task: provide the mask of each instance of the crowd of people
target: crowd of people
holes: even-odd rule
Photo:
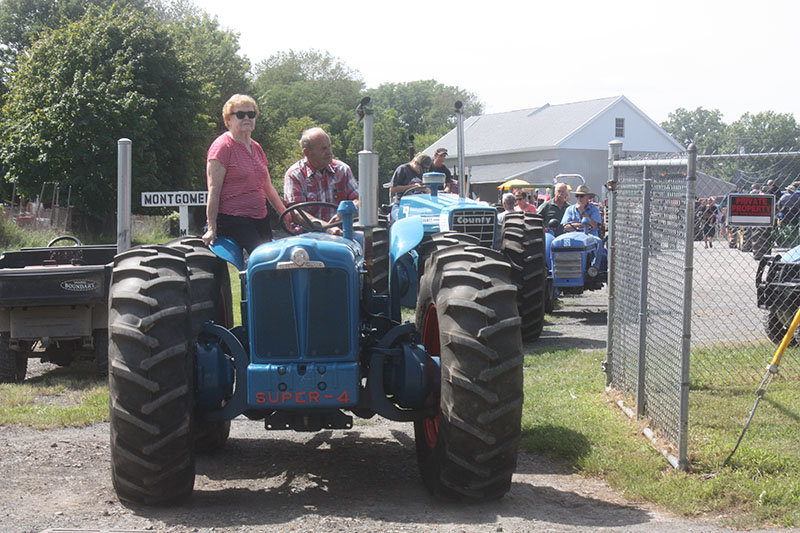
[[[358,184],[349,165],[333,158],[330,136],[321,128],[311,128],[303,132],[299,142],[304,156],[285,172],[283,200],[272,185],[266,156],[260,144],[251,137],[259,112],[257,102],[249,95],[235,94],[223,105],[222,116],[227,130],[214,140],[207,153],[207,187],[209,192],[206,210],[206,230],[201,239],[209,246],[219,237],[228,237],[250,253],[260,244],[272,240],[267,203],[281,216],[290,206],[303,202],[323,202],[335,204],[345,200],[358,201]],[[564,183],[556,183],[552,197],[544,201],[538,193],[533,200],[526,189],[506,193],[502,199],[501,222],[506,212],[515,211],[538,213],[557,235],[567,231],[584,231],[584,220],[590,220],[588,232],[597,235],[602,221],[599,208],[589,200],[594,195],[585,184],[575,189],[575,203],[570,205],[568,186]],[[427,172],[439,172],[445,175],[443,191],[458,194],[458,183],[444,163],[448,153],[445,147],[435,149],[433,158],[423,153],[418,153],[407,163],[399,165],[391,178],[390,193],[396,199],[411,188],[424,189],[421,176]],[[341,229],[334,224],[340,219],[333,208],[321,205],[304,208],[304,216],[293,216],[290,224],[323,226],[328,233],[341,234]]]

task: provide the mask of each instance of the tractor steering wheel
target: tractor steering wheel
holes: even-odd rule
[[[421,185],[416,185],[408,189],[399,194],[398,200],[406,195],[410,195],[423,194],[429,193],[428,187]]]
[[[333,223],[320,223],[312,220],[304,209],[314,206],[330,207],[334,209],[338,208],[337,204],[326,202],[315,201],[313,202],[303,202],[295,204],[287,208],[279,217],[279,222],[287,232],[293,235],[298,235],[308,231],[323,232],[333,227],[338,227],[342,224],[341,220]],[[307,226],[305,229],[299,229],[291,225],[288,215],[296,210]]]
[[[82,246],[81,241],[75,237],[70,235],[64,235],[53,238],[47,245],[47,247],[53,247],[57,243],[61,241],[72,241],[72,246]]]

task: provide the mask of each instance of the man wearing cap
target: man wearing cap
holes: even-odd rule
[[[458,194],[458,185],[457,181],[453,180],[452,174],[444,162],[448,154],[447,148],[441,147],[436,149],[429,172],[438,172],[445,175],[444,187],[444,191],[455,194]]]
[[[429,171],[431,160],[430,156],[422,153],[417,153],[409,163],[402,164],[397,167],[391,179],[390,186],[390,194],[395,195],[402,193],[411,188],[422,185],[422,174]]]
[[[598,228],[602,220],[599,209],[594,205],[589,203],[589,199],[593,194],[587,185],[583,184],[577,187],[575,191],[576,203],[567,208],[561,221],[564,231],[584,231],[583,218],[589,218],[591,227],[589,233],[598,237]]]

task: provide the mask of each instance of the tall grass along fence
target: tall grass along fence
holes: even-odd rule
[[[609,151],[609,325],[606,369],[608,385],[634,400],[636,416],[648,419],[651,427],[673,445],[665,454],[676,468],[688,468],[692,411],[692,390],[723,391],[752,384],[754,392],[800,304],[800,264],[784,264],[793,257],[788,251],[800,242],[800,191],[795,214],[781,204],[783,213],[770,225],[760,227],[736,226],[727,217],[731,193],[772,194],[777,205],[789,186],[800,178],[800,152],[774,152],[698,155],[693,145],[686,154],[623,154],[621,143],[612,142]],[[784,356],[779,370],[783,379],[800,379],[800,350],[793,341]],[[754,396],[742,396],[743,403],[753,400]]]

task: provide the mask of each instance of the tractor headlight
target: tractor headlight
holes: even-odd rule
[[[589,266],[587,269],[587,274],[588,276],[593,278],[598,276],[599,272],[598,268],[595,266]]]

